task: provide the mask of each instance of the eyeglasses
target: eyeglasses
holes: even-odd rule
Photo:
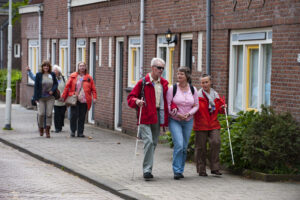
[[[159,66],[155,66],[158,70],[162,70],[163,72],[164,68],[164,67]]]

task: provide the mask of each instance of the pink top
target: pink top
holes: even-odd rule
[[[168,109],[170,114],[171,112],[171,102],[175,103],[178,108],[177,114],[178,113],[184,115],[188,113],[190,114],[186,121],[190,120],[197,111],[199,109],[199,105],[197,89],[194,86],[194,96],[192,93],[189,87],[189,90],[185,92],[181,90],[177,82],[177,90],[175,95],[173,98],[173,86],[172,86],[168,89],[166,99],[167,97]],[[172,119],[174,119],[180,121],[180,118],[175,115],[176,116],[172,116],[170,115]]]

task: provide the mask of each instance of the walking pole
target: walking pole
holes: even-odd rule
[[[139,138],[140,125],[142,110],[143,105],[142,107],[140,107],[139,115],[138,126],[136,141],[134,156],[133,160],[132,175],[132,180],[134,180],[134,177],[135,163],[137,151],[138,142]],[[143,100],[143,97],[140,99]]]
[[[232,164],[235,165],[234,161],[233,150],[232,149],[231,138],[229,126],[228,117],[226,107],[224,107],[226,119],[228,132],[229,141],[231,154],[232,160]]]

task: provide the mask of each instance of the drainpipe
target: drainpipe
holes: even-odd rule
[[[144,56],[144,22],[145,24],[144,17],[144,0],[141,0],[140,11],[140,17],[141,15],[140,22],[140,78],[144,77],[143,76],[143,68],[144,58],[143,60]]]
[[[42,16],[41,12],[42,8],[42,6],[40,3],[38,12],[39,20],[39,61],[38,59],[39,63],[40,64],[41,64],[42,50]]]
[[[68,0],[67,6],[68,10],[68,77],[71,73],[71,32],[72,28],[71,23],[71,1],[73,0]]]
[[[210,69],[211,61],[211,0],[206,0],[206,14],[207,12],[206,21],[206,73],[210,75],[211,73],[211,67]]]

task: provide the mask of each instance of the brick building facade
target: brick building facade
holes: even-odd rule
[[[214,88],[228,100],[229,112],[234,114],[241,110],[258,109],[260,104],[272,105],[278,111],[290,111],[300,122],[300,65],[297,61],[297,56],[300,52],[300,2],[295,0],[282,1],[278,0],[271,1],[257,0],[250,1],[244,0],[225,0],[221,1],[212,1],[211,68]],[[127,106],[127,96],[137,80],[139,72],[140,28],[140,0],[93,0],[89,1],[73,0],[71,11],[72,30],[71,49],[71,72],[76,71],[76,63],[81,60],[85,61],[89,67],[89,72],[94,76],[99,100],[89,115],[89,121],[99,126],[122,131],[126,133],[133,133],[136,129],[135,111]],[[193,84],[199,89],[199,76],[206,71],[206,1],[178,0],[145,1],[144,73],[150,72],[150,62],[153,57],[159,56],[166,60],[167,65],[164,76],[172,83],[176,80],[176,70],[179,65],[186,65],[192,68]],[[43,8],[42,16],[42,45],[41,50],[42,60],[47,59],[62,66],[65,75],[69,74],[67,60],[67,40],[68,36],[67,9],[67,0],[44,0],[42,4]],[[39,50],[38,37],[38,12],[32,12],[23,13],[21,26],[22,38],[22,65],[34,64],[37,72],[38,63],[33,61],[36,57]],[[33,88],[23,68],[21,103],[24,107],[30,104]],[[177,43],[167,44],[164,35],[168,28],[177,36]]]

